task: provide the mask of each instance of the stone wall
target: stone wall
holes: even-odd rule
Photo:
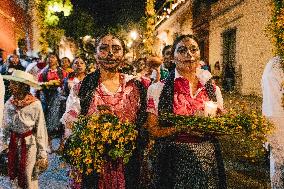
[[[254,94],[261,95],[261,77],[265,64],[272,55],[272,46],[265,32],[265,29],[269,21],[270,14],[269,9],[269,0],[264,0],[260,1],[256,0],[221,0],[211,6],[212,16],[211,14],[209,41],[209,62],[212,68],[216,61],[220,61],[222,66],[222,43],[223,45],[222,33],[230,29],[236,29],[236,59],[237,87],[242,94]]]

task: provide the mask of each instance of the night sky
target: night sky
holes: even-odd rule
[[[126,23],[130,21],[137,22],[143,15],[144,17],[144,13],[146,2],[146,0],[72,0],[72,2],[74,6],[74,11],[75,9],[80,8],[88,11],[94,18],[99,26],[114,26],[118,24],[122,24]],[[164,0],[157,0],[157,5],[160,6]]]

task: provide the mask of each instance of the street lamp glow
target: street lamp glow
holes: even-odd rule
[[[50,8],[48,9],[54,12],[60,12],[60,7],[58,5],[54,5],[52,6],[47,7]]]
[[[135,31],[131,31],[130,34],[131,39],[136,40],[138,36],[138,33]]]
[[[127,43],[127,47],[130,48],[132,45],[132,41],[131,41]]]

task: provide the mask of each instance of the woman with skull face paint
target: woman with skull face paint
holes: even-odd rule
[[[199,69],[200,51],[197,41],[193,35],[184,35],[177,38],[173,45],[172,53],[176,68],[170,72],[168,78],[163,82],[159,82],[150,86],[148,90],[147,101],[147,107],[148,117],[146,126],[151,135],[157,140],[153,148],[153,155],[152,159],[153,167],[153,179],[151,188],[167,189],[178,188],[189,188],[193,189],[200,188],[226,188],[226,182],[223,162],[221,155],[220,146],[217,139],[204,133],[197,133],[188,130],[186,126],[181,129],[181,127],[177,128],[172,126],[169,121],[162,118],[162,113],[172,113],[178,115],[203,115],[205,101],[216,101],[220,110],[222,109],[223,101],[220,90],[217,86],[212,85],[210,72]]]
[[[129,121],[136,124],[139,132],[142,130],[138,127],[142,125],[145,119],[146,99],[146,92],[140,82],[133,79],[134,77],[119,73],[118,69],[124,57],[124,52],[125,48],[123,42],[118,38],[109,34],[100,38],[97,42],[96,48],[97,70],[93,73],[86,76],[82,83],[79,93],[81,109],[81,114],[84,115],[99,114],[99,108],[103,106],[120,118],[121,121]],[[139,151],[142,147],[138,136],[136,151],[130,159],[129,163],[124,167],[123,162],[119,160],[115,162],[111,161],[108,161],[103,169],[103,174],[98,175],[94,173],[92,176],[83,175],[83,188],[108,188],[112,189],[137,188],[138,184],[139,169],[140,167],[138,159],[139,155]]]

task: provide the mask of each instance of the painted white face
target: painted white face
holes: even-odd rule
[[[107,70],[115,70],[119,65],[123,59],[124,54],[123,47],[119,39],[111,35],[107,35],[102,38],[101,39],[98,46],[97,47],[97,53],[96,57],[98,64]]]
[[[189,72],[195,72],[197,67],[199,66],[200,56],[200,51],[197,43],[194,39],[187,37],[183,39],[176,45],[176,47],[174,53],[174,60],[176,64],[176,69],[179,71],[184,73]]]

